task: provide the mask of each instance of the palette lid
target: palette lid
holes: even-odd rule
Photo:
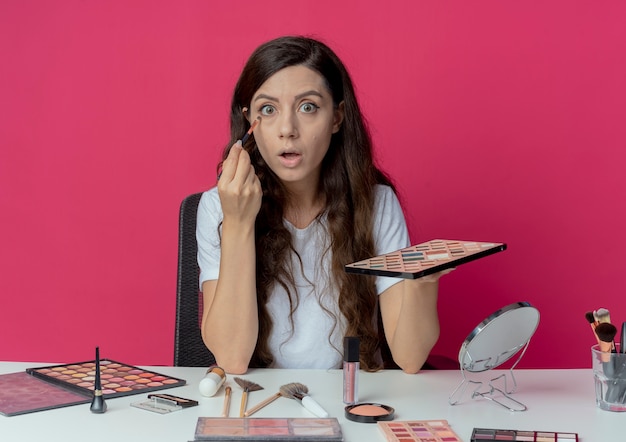
[[[469,335],[463,343],[459,352],[459,361],[462,369],[472,372],[481,372],[498,367],[519,352],[528,342],[534,333],[539,323],[539,311],[527,302],[517,302],[504,307],[495,312],[480,323]]]

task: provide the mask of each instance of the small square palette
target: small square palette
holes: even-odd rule
[[[572,433],[537,431],[505,430],[501,429],[496,429],[474,428],[472,433],[471,442],[513,441],[532,442],[578,442],[578,433]]]
[[[195,433],[195,441],[231,441],[238,440],[247,441],[267,441],[276,440],[280,441],[337,442],[344,440],[341,429],[337,418],[221,418],[199,417]]]
[[[505,250],[507,245],[502,243],[467,241],[436,239],[392,252],[346,265],[344,270],[348,273],[353,273],[409,279],[415,279],[450,268]]]
[[[130,395],[176,387],[185,385],[187,381],[111,360],[103,359],[100,363],[101,382],[104,398],[110,398]],[[84,362],[26,369],[27,373],[38,378],[89,397],[93,394],[95,381],[95,361]]]
[[[387,441],[392,442],[461,442],[463,441],[451,428],[446,420],[417,420],[413,421],[380,421],[376,424],[385,436]]]

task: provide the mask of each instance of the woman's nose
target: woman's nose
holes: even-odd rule
[[[297,124],[297,117],[295,112],[285,112],[280,115],[279,136],[281,138],[292,138],[297,137],[298,133]]]

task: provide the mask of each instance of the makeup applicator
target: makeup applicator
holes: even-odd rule
[[[240,412],[239,417],[245,417],[244,414],[246,409],[248,396],[249,392],[254,391],[262,390],[263,387],[251,381],[247,380],[237,377],[235,377],[234,380],[243,390],[243,394],[241,399]]]
[[[596,333],[596,327],[598,323],[597,322],[592,311],[588,311],[584,314],[587,321],[588,321],[596,339],[597,343],[600,344],[600,341]]]
[[[318,417],[322,417],[323,418],[328,417],[328,413],[310,396],[308,394],[308,387],[300,383],[289,383],[281,386],[279,390],[281,395],[287,398],[294,399],[300,402],[302,406]]]
[[[104,399],[102,389],[101,383],[100,362],[99,351],[99,347],[96,347],[95,365],[95,371],[94,394],[90,408],[90,412],[100,414],[105,412],[107,409],[107,405]]]
[[[282,396],[280,392],[277,392],[256,405],[245,412],[243,416],[248,417],[250,416],[271,403],[277,399]]]
[[[611,323],[606,322],[604,323],[600,323],[596,328],[596,333],[600,342],[599,347],[600,351],[607,353],[615,350],[614,338],[617,333],[617,328]],[[603,355],[603,362],[607,362],[610,360],[610,356],[606,355],[607,356]]]
[[[610,313],[608,309],[604,308],[601,308],[595,311],[594,312],[594,316],[598,324],[603,323],[609,323],[611,322],[610,317]]]

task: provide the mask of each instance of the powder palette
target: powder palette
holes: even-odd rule
[[[380,422],[376,423],[385,436],[387,441],[392,442],[461,442],[463,441],[451,428],[446,420],[419,420],[414,421],[406,421]]]
[[[197,423],[195,434],[195,441],[270,441],[275,440],[279,441],[338,442],[344,440],[338,420],[334,418],[223,418],[199,417]]]
[[[381,255],[346,265],[344,270],[348,273],[353,273],[409,279],[415,279],[450,268],[505,250],[506,244],[500,243],[450,240],[436,239],[392,252],[387,254]]]
[[[186,381],[111,360],[104,359],[100,361],[102,391],[105,398],[110,398],[130,395],[186,385]],[[38,378],[90,397],[93,395],[95,380],[95,361],[87,361],[78,363],[26,369],[27,373]]]
[[[471,442],[513,441],[534,442],[578,442],[578,433],[547,432],[543,431],[530,431],[508,430],[494,429],[474,428],[472,433]]]

